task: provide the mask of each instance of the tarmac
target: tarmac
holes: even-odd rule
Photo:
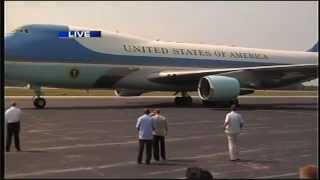
[[[273,97],[265,98],[259,97],[241,98],[239,111],[245,119],[245,125],[239,138],[240,148],[240,161],[236,162],[229,161],[226,137],[223,130],[223,124],[228,108],[203,107],[199,99],[194,98],[194,104],[187,106],[176,106],[173,102],[173,97],[155,98],[141,98],[55,98],[47,99],[47,108],[41,110],[35,109],[30,98],[14,99],[23,111],[21,135],[21,142],[22,152],[16,152],[12,145],[11,152],[5,153],[5,178],[184,178],[186,169],[192,166],[197,166],[209,170],[215,178],[298,178],[298,168],[307,164],[318,164],[318,97],[277,98]],[[169,132],[166,140],[167,160],[158,162],[152,160],[150,165],[136,163],[138,144],[135,125],[138,117],[143,113],[143,108],[159,108],[169,121]],[[5,108],[9,106],[11,99],[5,99]]]

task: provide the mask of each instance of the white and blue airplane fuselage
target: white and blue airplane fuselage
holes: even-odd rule
[[[204,102],[230,102],[234,103],[239,95],[251,93],[258,89],[272,89],[308,81],[317,78],[318,56],[318,43],[309,51],[305,52],[295,51],[287,51],[198,44],[152,41],[137,37],[122,34],[61,25],[27,25],[19,28],[5,38],[5,78],[7,82],[30,84],[38,97],[34,103],[36,107],[44,107],[45,103],[44,99],[40,98],[41,92],[39,88],[43,86],[49,87],[91,89],[97,88],[104,89],[116,89],[117,95],[134,96],[151,91],[171,91],[182,92],[182,97],[176,98],[176,104],[190,103],[191,99],[186,92],[191,91],[197,91]]]

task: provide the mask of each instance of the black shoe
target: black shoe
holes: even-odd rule
[[[141,161],[137,161],[137,164],[142,164]]]
[[[147,165],[150,165],[150,162],[146,162]]]
[[[10,152],[10,150],[6,150],[6,152]]]

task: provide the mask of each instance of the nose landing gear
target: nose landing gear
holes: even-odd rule
[[[33,89],[36,96],[36,98],[33,98],[33,102],[34,106],[38,109],[43,109],[46,105],[46,100],[43,98],[41,98],[42,93],[41,91],[41,87],[39,86],[30,86],[30,89]]]
[[[44,98],[38,97],[34,99],[33,102],[34,106],[38,109],[43,109],[44,108],[46,104],[46,100]]]

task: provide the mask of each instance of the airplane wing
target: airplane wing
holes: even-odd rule
[[[149,77],[150,80],[160,83],[171,83],[175,84],[186,83],[197,85],[197,84],[201,77],[212,75],[219,75],[224,76],[233,77],[239,80],[241,88],[260,89],[271,89],[307,81],[317,78],[318,74],[317,70],[318,66],[317,64],[296,64],[294,65],[287,65],[265,66],[253,67],[239,68],[235,68],[200,70],[189,70],[181,71],[183,70],[171,71],[163,71],[157,74],[154,74]]]

